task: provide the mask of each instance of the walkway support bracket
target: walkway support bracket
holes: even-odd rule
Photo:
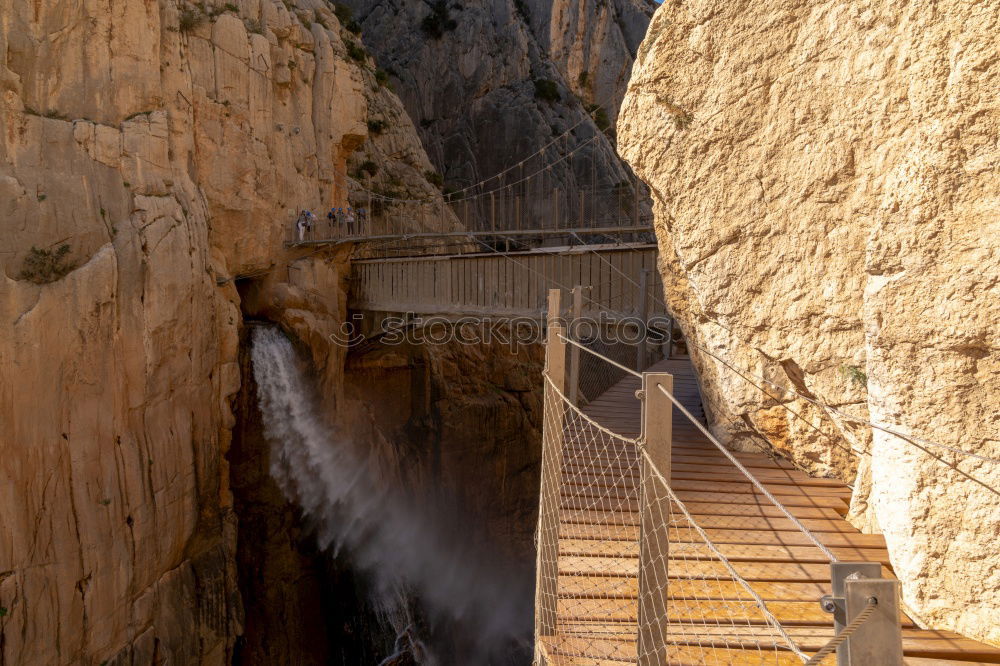
[[[671,474],[672,424],[673,405],[658,387],[662,386],[668,393],[673,393],[673,376],[667,373],[642,373],[642,439],[645,448],[641,473],[639,590],[638,605],[638,666],[660,666],[666,662],[669,537],[671,503],[665,489],[658,489],[657,471],[668,483]]]
[[[834,636],[838,634],[860,614],[865,610],[872,598],[877,604],[871,616],[853,632],[849,638],[837,648],[837,666],[866,666],[873,663],[882,666],[903,666],[903,654],[899,602],[899,581],[882,578],[880,562],[836,562],[831,564],[832,595],[823,599],[823,607],[834,613]]]
[[[539,636],[555,636],[557,625],[559,519],[560,487],[564,432],[562,398],[546,385],[545,390],[545,413],[553,415],[545,420],[543,431],[540,498],[537,538],[537,551],[535,613],[536,623],[535,627],[536,641]],[[560,320],[561,312],[561,290],[553,289],[548,291],[548,318],[546,352],[546,373],[557,391],[564,394],[566,381],[566,332]]]

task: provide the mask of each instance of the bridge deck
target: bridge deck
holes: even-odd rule
[[[638,523],[637,502],[638,462],[634,456],[603,462],[579,488],[567,482],[563,495],[560,527],[557,625],[561,635],[541,638],[540,652],[552,666],[607,666],[636,662]],[[832,617],[821,610],[818,601],[830,588],[828,559],[742,476],[690,422],[675,409],[673,421],[672,486],[679,497],[744,579],[748,581],[803,651],[812,655],[833,637]],[[802,664],[792,652],[758,647],[765,626],[735,628],[729,604],[735,599],[751,599],[736,583],[723,581],[711,586],[697,583],[700,574],[689,549],[682,560],[669,560],[671,596],[687,585],[685,606],[670,612],[668,636],[684,636],[689,645],[670,645],[668,659],[670,664]],[[759,454],[735,454],[839,559],[879,561],[891,577],[891,568],[883,537],[862,534],[845,520],[851,490],[833,480],[811,478],[784,462]],[[909,664],[1000,663],[1000,650],[950,632],[921,630],[905,615],[903,619],[904,650]],[[582,410],[610,430],[635,438],[640,429],[639,379],[629,376]],[[608,536],[609,525],[596,514],[588,525],[586,492],[594,493],[594,477],[603,477],[626,502],[626,516],[616,516],[618,540]],[[650,370],[674,374],[675,394],[694,415],[703,417],[700,395],[692,366],[685,360],[663,361]],[[567,452],[563,475],[579,473],[569,469],[579,457]],[[747,649],[733,649],[746,639]],[[719,564],[708,556],[704,565]],[[832,655],[823,664],[837,663]]]

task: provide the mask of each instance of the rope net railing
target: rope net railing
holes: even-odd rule
[[[645,454],[643,439],[618,434],[596,422],[572,404],[563,391],[546,374],[543,440],[542,511],[539,524],[538,609],[556,609],[553,617],[540,616],[538,644],[552,664],[562,658],[645,664],[803,663],[806,659],[765,603],[728,560],[740,552],[717,545]]]
[[[885,655],[884,664],[902,665],[898,582],[883,577],[876,542],[869,538],[851,536],[853,530],[828,503],[840,493],[824,480],[815,480],[752,455],[730,451],[707,429],[688,361],[670,359],[668,335],[665,360],[604,353],[588,340],[575,339],[567,326],[559,288],[550,291],[544,391],[542,464],[537,547],[536,600],[536,663],[606,665],[630,663],[646,666],[669,664],[819,664],[836,651]],[[582,290],[573,289],[571,311],[579,312]],[[601,392],[588,396],[586,386],[601,386]],[[839,561],[836,548],[852,561]]]
[[[473,232],[502,234],[512,232],[599,229],[604,233],[625,232],[627,241],[641,237],[650,241],[652,224],[652,213],[648,201],[648,189],[634,174],[622,172],[617,183],[598,182],[594,154],[584,151],[591,143],[585,141],[573,149],[549,159],[536,168],[520,168],[511,173],[509,181],[470,189],[459,194],[407,197],[382,192],[372,183],[341,175],[335,176],[334,200],[308,205],[291,213],[286,223],[286,240],[289,244],[322,242],[359,241],[432,233]],[[559,181],[553,168],[560,165],[577,175],[571,181]],[[533,239],[527,234],[517,242],[521,247]],[[303,215],[307,209],[313,216]]]

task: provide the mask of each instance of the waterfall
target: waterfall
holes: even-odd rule
[[[374,592],[384,607],[392,606],[404,590],[418,599],[431,617],[457,622],[474,633],[478,649],[495,656],[529,637],[532,615],[530,586],[511,576],[507,568],[489,553],[476,548],[445,513],[405,495],[401,489],[376,482],[368,455],[356,450],[348,439],[335,432],[321,416],[315,391],[292,343],[277,328],[260,326],[253,328],[251,355],[265,435],[271,446],[270,472],[287,498],[298,505],[310,525],[314,526],[319,547],[347,555],[355,566],[369,574],[376,584]]]

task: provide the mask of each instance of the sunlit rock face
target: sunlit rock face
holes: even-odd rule
[[[1000,83],[1000,12],[995,4],[952,2],[941,4],[875,2],[862,6],[822,1],[803,4],[684,0],[659,8],[642,47],[618,125],[622,153],[652,187],[667,298],[692,342],[746,370],[863,419],[952,446],[1000,459],[1000,179],[997,174],[1000,115],[995,91]],[[714,429],[736,444],[760,443],[781,450],[815,473],[855,479],[854,520],[884,534],[907,602],[921,622],[999,641],[1000,563],[995,545],[1000,526],[1000,466],[932,448],[941,461],[892,435],[857,426],[755,380],[778,398],[787,410],[703,351],[694,349]]]
[[[234,421],[229,401],[241,385],[237,354],[241,313],[234,278],[257,275],[267,312],[308,344],[332,396],[344,351],[327,344],[346,312],[344,257],[321,253],[302,258],[285,250],[282,240],[297,208],[345,204],[345,160],[367,140],[370,108],[402,108],[391,92],[376,85],[371,67],[348,53],[349,36],[325,2],[254,0],[183,5],[171,1],[102,3],[9,0],[0,4],[0,270],[0,424],[0,503],[0,662],[7,664],[78,663],[227,663],[242,625],[233,554],[236,533],[224,456]],[[416,194],[434,199],[438,191],[422,177],[429,163],[405,115],[389,138],[411,157],[399,178]]]
[[[459,3],[396,2],[389,0],[346,0],[363,30],[363,37],[415,121],[430,157],[451,187],[462,188],[516,165],[574,126],[574,133],[551,146],[544,158],[528,163],[527,174],[595,138],[577,152],[578,158],[553,164],[546,187],[568,191],[591,188],[594,179],[599,187],[608,188],[630,177],[615,153],[611,139],[603,136],[589,113],[597,103],[613,122],[630,72],[633,58],[655,4],[646,0],[477,0]],[[558,99],[536,95],[536,82],[551,81]],[[519,179],[522,172],[516,171],[506,180],[493,182],[494,188]],[[446,11],[435,11],[437,5],[446,6]]]

